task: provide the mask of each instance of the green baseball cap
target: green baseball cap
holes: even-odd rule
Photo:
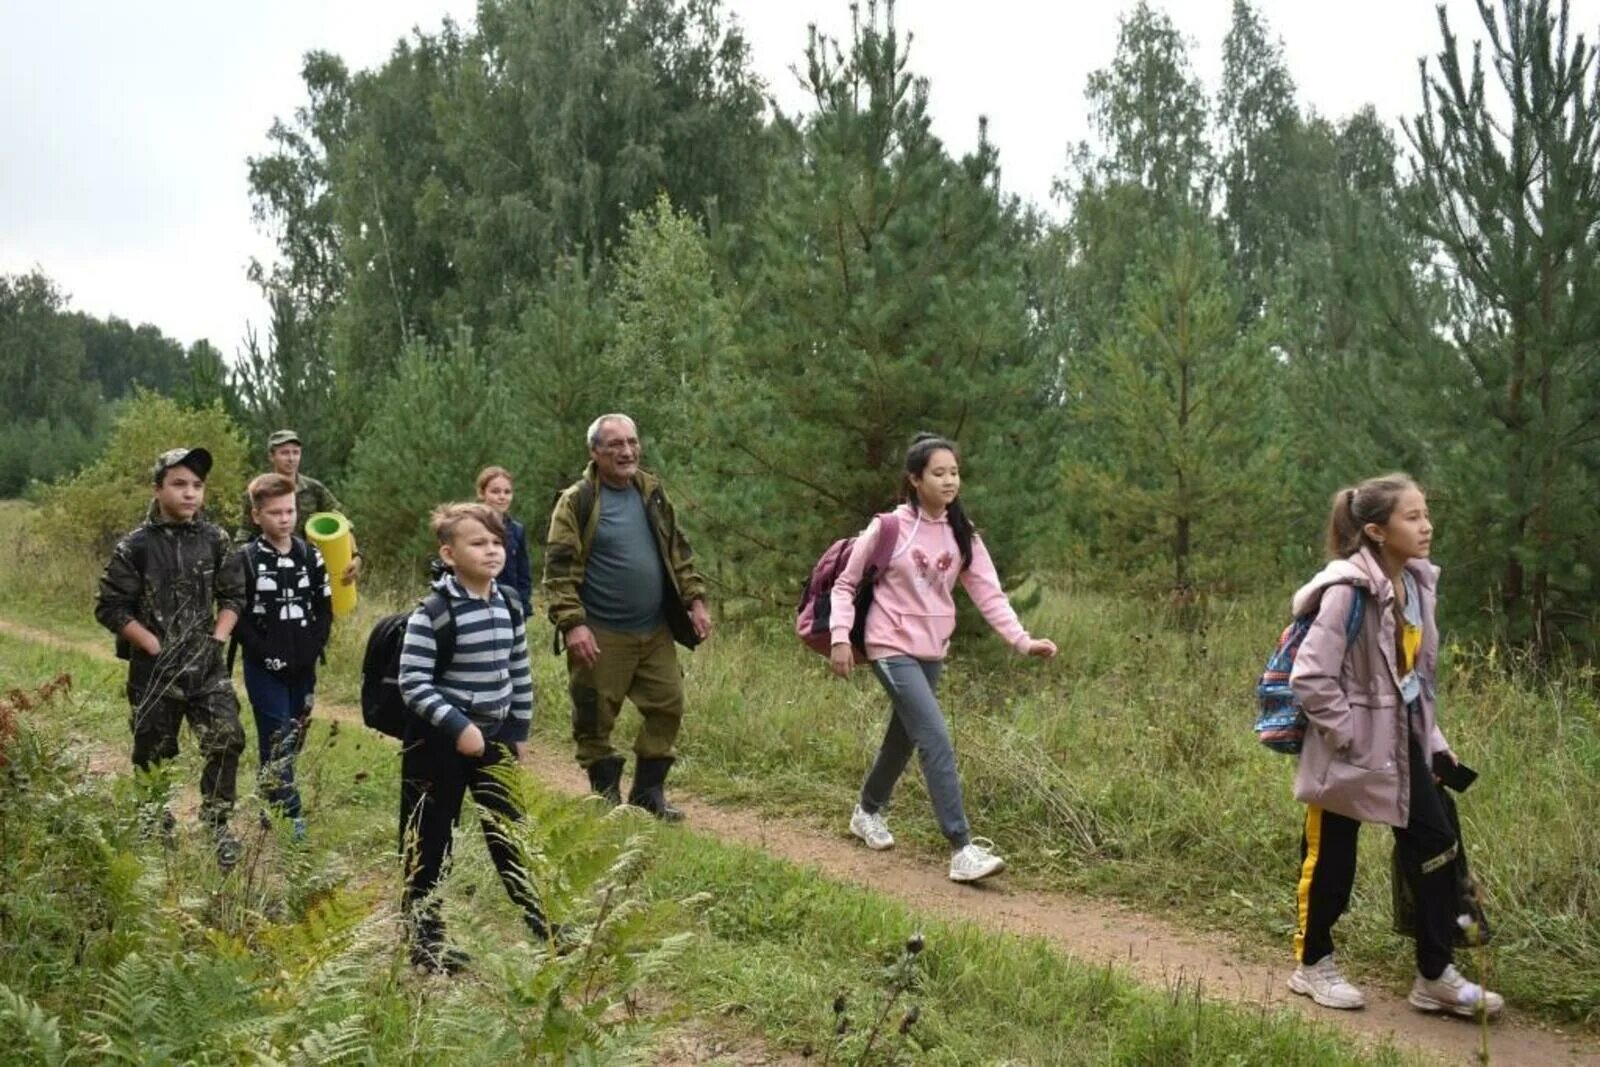
[[[181,447],[165,451],[158,457],[152,469],[151,476],[152,484],[158,484],[166,471],[174,467],[181,466],[188,468],[203,480],[207,477],[213,465],[213,459],[209,451],[203,448],[191,448]]]
[[[281,429],[269,435],[268,444],[268,452],[282,445],[292,443],[304,446],[297,432],[291,429]]]

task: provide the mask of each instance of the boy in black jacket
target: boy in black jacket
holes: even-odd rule
[[[226,532],[203,517],[201,510],[213,457],[203,448],[176,448],[160,454],[152,471],[153,499],[149,519],[117,543],[100,581],[95,608],[96,620],[117,636],[118,655],[129,661],[127,693],[132,708],[133,764],[145,770],[178,756],[179,725],[187,718],[205,760],[201,781],[200,818],[213,829],[218,863],[226,869],[238,862],[242,848],[227,824],[235,798],[236,764],[244,742],[237,701],[222,653],[244,602],[244,582]],[[170,811],[160,812],[165,830],[175,825]]]
[[[244,653],[244,680],[257,728],[262,793],[272,807],[291,820],[296,841],[305,836],[305,822],[294,774],[294,761],[303,744],[313,705],[317,662],[328,640],[331,623],[331,591],[321,551],[293,533],[297,520],[296,486],[287,477],[274,473],[256,477],[247,488],[253,522],[263,531],[238,550],[246,583],[246,608],[233,634]]]

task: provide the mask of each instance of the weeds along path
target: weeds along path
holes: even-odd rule
[[[1013,889],[1005,878],[980,886],[961,886],[947,880],[941,857],[903,851],[869,852],[842,832],[830,833],[800,820],[764,817],[750,812],[715,806],[675,791],[673,801],[685,810],[693,831],[754,848],[836,880],[895,897],[917,911],[948,920],[969,921],[986,929],[1045,939],[1060,950],[1088,963],[1115,966],[1149,986],[1200,991],[1208,998],[1270,1009],[1286,1007],[1363,1039],[1390,1039],[1400,1046],[1454,1063],[1476,1063],[1479,1036],[1477,1026],[1465,1021],[1420,1015],[1390,991],[1368,986],[1368,1007],[1355,1013],[1325,1010],[1287,992],[1288,960],[1274,965],[1248,960],[1217,936],[1185,929],[1165,920],[1065,894]],[[1507,1018],[1491,1026],[1491,1063],[1535,1067],[1569,1064],[1600,1065],[1600,1048],[1593,1042]],[[526,763],[545,782],[573,794],[587,790],[587,779],[565,751],[535,746]],[[116,663],[106,644],[72,640],[35,627],[0,618],[1,634]],[[360,726],[359,708],[319,702],[316,717]]]

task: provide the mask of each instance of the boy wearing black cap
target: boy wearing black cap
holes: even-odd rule
[[[179,724],[187,717],[205,759],[201,782],[201,817],[214,833],[218,862],[226,870],[238,861],[242,848],[227,823],[236,795],[237,764],[245,742],[237,701],[222,653],[244,604],[244,573],[225,530],[200,516],[213,457],[203,448],[178,448],[162,453],[152,470],[153,504],[149,518],[117,543],[100,581],[95,610],[96,620],[117,636],[118,655],[130,661],[127,693],[132,709],[133,765],[146,770],[178,755]],[[171,813],[161,812],[164,828],[172,828]]]

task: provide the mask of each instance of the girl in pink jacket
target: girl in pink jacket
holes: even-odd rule
[[[1352,1009],[1365,1005],[1363,993],[1343,977],[1334,960],[1331,929],[1347,906],[1354,882],[1358,831],[1364,821],[1391,825],[1398,860],[1416,900],[1416,978],[1407,1000],[1418,1009],[1471,1016],[1481,1009],[1493,1016],[1503,1008],[1503,998],[1465,979],[1453,965],[1453,948],[1463,907],[1453,865],[1460,846],[1443,806],[1433,770],[1437,761],[1456,762],[1436,719],[1434,680],[1439,644],[1435,615],[1438,568],[1429,562],[1432,528],[1424,493],[1406,474],[1390,474],[1336,493],[1329,522],[1327,567],[1294,595],[1294,616],[1315,618],[1296,655],[1289,682],[1309,722],[1295,780],[1295,797],[1307,806],[1297,897],[1296,967],[1288,988],[1329,1008]],[[1358,588],[1366,594],[1354,641],[1345,638]]]
[[[988,552],[958,500],[960,477],[956,448],[949,440],[923,433],[915,439],[906,456],[906,502],[895,510],[896,544],[886,571],[877,579],[865,624],[865,652],[893,708],[886,733],[850,821],[850,831],[875,850],[889,849],[895,843],[882,814],[914,748],[919,757],[937,820],[953,850],[948,877],[961,882],[978,881],[1005,867],[989,840],[970,836],[951,740],[934,691],[955,625],[954,585],[959,580],[991,626],[1019,653],[1048,658],[1057,652],[1052,641],[1031,638],[1021,625],[1001,587]],[[855,619],[855,595],[884,525],[877,517],[859,536],[848,564],[833,586],[830,605],[831,661],[835,674],[847,678],[855,661],[850,635]]]

